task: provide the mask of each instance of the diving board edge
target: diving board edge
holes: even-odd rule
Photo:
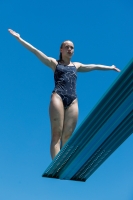
[[[133,100],[132,85],[132,80],[133,58],[129,63],[124,69],[112,85],[93,109],[75,132],[64,146],[45,171],[42,176],[49,178],[54,178],[64,180],[69,180],[80,181],[85,182],[94,172],[114,151],[132,134],[133,130],[132,121],[133,109],[132,98]],[[112,128],[108,130],[107,122],[112,119],[120,118],[117,124],[117,127],[115,123],[111,124]],[[105,137],[102,139],[103,135]]]

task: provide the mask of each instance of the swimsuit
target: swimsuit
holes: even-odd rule
[[[55,87],[53,91],[54,94],[54,92],[56,93],[60,96],[63,102],[64,108],[67,109],[70,105],[77,97],[76,92],[76,88],[77,70],[75,66],[66,66],[58,63],[57,65],[54,73]]]

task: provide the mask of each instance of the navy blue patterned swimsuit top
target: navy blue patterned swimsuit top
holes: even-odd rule
[[[55,87],[53,92],[56,92],[61,98],[63,102],[64,108],[66,108],[77,98],[76,91],[76,86],[77,74],[77,70],[75,66],[65,66],[61,64],[57,64],[56,68],[54,73]]]

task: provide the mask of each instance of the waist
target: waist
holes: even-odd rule
[[[67,96],[67,95],[70,96],[70,95],[73,96],[77,96],[76,91],[74,88],[66,88],[68,89],[65,88],[55,87],[53,91],[54,92]]]

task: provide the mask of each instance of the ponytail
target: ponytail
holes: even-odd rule
[[[63,61],[62,57],[62,53],[60,51],[58,62],[59,62]],[[63,42],[60,47],[60,50],[63,46],[64,42]]]
[[[57,61],[62,61],[62,53],[60,51],[59,60]]]

